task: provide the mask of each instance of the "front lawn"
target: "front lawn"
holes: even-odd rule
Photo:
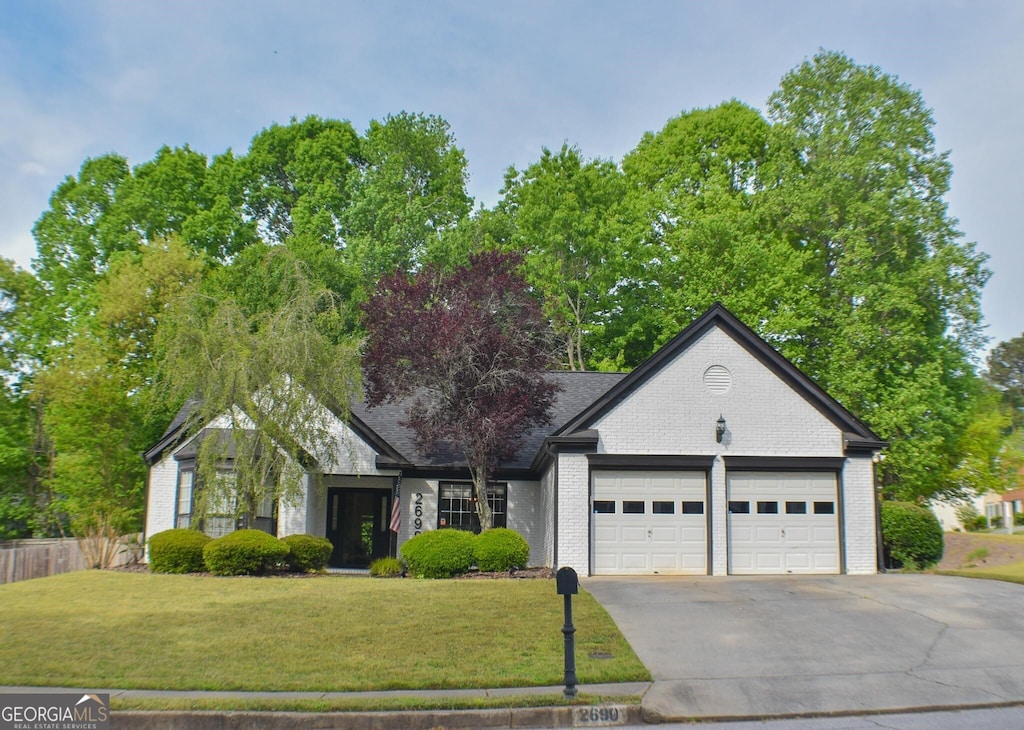
[[[96,571],[79,572],[0,586],[0,615],[4,633],[0,649],[0,685],[70,686],[175,690],[338,691],[560,685],[563,677],[562,599],[551,580],[435,581],[343,577],[279,578],[224,578]],[[648,680],[649,676],[602,607],[587,593],[574,597],[577,673],[580,683]]]

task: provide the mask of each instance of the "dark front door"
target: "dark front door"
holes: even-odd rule
[[[366,489],[330,488],[328,492],[328,507],[326,537],[332,542],[334,548],[330,561],[331,567],[358,568],[367,568],[372,560],[389,555],[389,551],[392,535],[388,528],[392,496],[390,490]]]

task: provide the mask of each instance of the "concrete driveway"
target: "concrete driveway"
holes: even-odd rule
[[[1024,702],[1024,585],[930,575],[889,575],[845,576],[585,578],[581,584],[605,606],[655,679],[643,701],[647,721],[680,721],[697,718],[752,718],[997,705]]]

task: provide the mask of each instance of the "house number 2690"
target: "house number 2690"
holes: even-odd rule
[[[422,493],[414,493],[414,535],[418,535],[422,532],[423,520],[422,518],[423,514],[423,497]]]

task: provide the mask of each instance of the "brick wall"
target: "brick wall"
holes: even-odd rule
[[[150,468],[148,476],[148,500],[146,508],[145,540],[159,532],[173,528],[176,510],[178,465],[168,450],[163,458]]]

